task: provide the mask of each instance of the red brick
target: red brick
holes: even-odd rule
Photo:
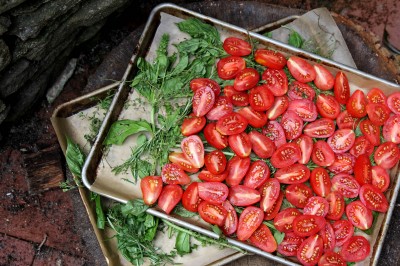
[[[43,247],[37,254],[35,258],[34,259],[32,266],[43,266],[64,265],[69,265],[78,266],[83,265],[87,262],[84,258],[76,257],[69,255],[57,250],[46,248],[48,247]]]
[[[31,264],[34,258],[35,254],[34,246],[31,243],[11,237],[6,235],[0,234],[0,265],[6,265],[10,266],[15,265],[15,266],[19,265],[23,266]]]

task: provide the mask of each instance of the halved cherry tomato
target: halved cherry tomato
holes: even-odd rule
[[[218,76],[222,79],[227,80],[235,78],[239,71],[243,70],[246,66],[245,60],[243,58],[236,56],[229,56],[219,60],[217,64],[217,70]]]
[[[328,144],[335,153],[343,153],[348,151],[353,146],[355,139],[355,133],[353,130],[349,129],[340,129],[336,131],[335,131],[332,136],[328,138],[327,142]]]
[[[233,86],[229,85],[227,86],[225,86],[224,91],[225,96],[229,97],[228,98],[234,106],[248,106],[249,104],[249,96],[247,92],[245,91],[240,92],[235,90]]]
[[[326,217],[327,218],[331,220],[340,220],[345,210],[345,206],[344,197],[338,192],[332,191],[334,192],[330,192],[326,197],[326,201],[327,200],[329,204],[329,208],[328,213]]]
[[[322,228],[318,234],[320,235],[323,241],[324,246],[323,244],[324,252],[326,252],[333,251],[335,247],[336,243],[334,231],[332,225],[328,222],[327,221],[324,228]]]
[[[238,186],[234,186],[229,189],[229,194],[228,199],[232,205],[239,206],[249,206],[254,204],[260,201],[261,195],[260,197],[260,192],[255,189],[253,189],[243,185],[236,185]]]
[[[218,150],[215,150],[205,155],[205,165],[206,167],[212,174],[217,175],[221,174],[225,171],[227,163],[227,160],[225,155],[222,151]]]
[[[161,176],[147,176],[143,178],[142,178],[140,183],[140,187],[142,192],[142,196],[143,200],[146,205],[151,205],[155,203],[159,197],[159,194],[160,196],[162,190],[163,184]]]
[[[273,105],[272,105],[266,113],[267,118],[271,120],[274,120],[281,115],[286,111],[289,105],[289,100],[287,96],[285,95],[283,96],[279,96],[275,97]]]
[[[354,231],[354,227],[349,220],[338,220],[333,223],[332,226],[334,230],[335,236],[336,246],[341,246],[353,236]]]
[[[195,173],[199,171],[199,168],[195,168],[191,163],[184,155],[183,153],[179,152],[171,152],[168,157],[170,162],[176,164],[183,170],[190,173]]]
[[[158,205],[165,213],[169,214],[179,202],[181,199],[183,194],[183,190],[182,189],[179,185],[171,184],[172,185],[168,185],[164,186],[158,199]]]
[[[384,125],[384,124],[389,118],[391,112],[389,108],[384,104],[376,103],[368,103],[366,107],[366,109],[368,116],[372,123],[379,126]]]
[[[336,191],[340,193],[343,196],[347,198],[354,198],[358,196],[359,192],[360,186],[357,181],[354,177],[348,174],[341,173],[334,176],[331,181],[332,181],[332,191]]]
[[[333,164],[335,159],[335,156],[333,151],[327,142],[321,140],[314,143],[311,157],[312,157],[313,162],[319,166],[329,166]]]
[[[365,206],[360,200],[359,200],[349,203],[346,207],[346,215],[349,221],[356,227],[362,230],[366,230],[370,228],[372,225],[373,219],[372,215],[372,211]]]
[[[288,140],[292,140],[300,136],[302,132],[303,124],[303,120],[293,111],[291,111],[287,110],[283,115],[281,120],[281,124],[285,134],[286,139]]]
[[[400,151],[398,147],[395,143],[391,142],[385,142],[379,146],[376,150],[374,155],[374,159],[377,165],[378,165],[385,169],[389,169],[395,166],[399,160],[400,156]]]
[[[323,253],[323,242],[322,238],[318,234],[314,234],[303,241],[301,245],[300,245],[296,255],[301,264],[307,266],[311,266],[317,264]]]
[[[287,256],[296,256],[297,251],[299,247],[304,240],[305,239],[296,235],[292,232],[288,233],[286,233],[283,240],[278,246],[278,247],[277,251],[281,254]]]
[[[332,88],[334,85],[335,81],[333,76],[324,66],[317,64],[316,64],[313,66],[316,74],[316,76],[314,80],[314,84],[315,84],[317,88],[324,91],[332,89]]]
[[[343,153],[339,154],[335,154],[335,160],[333,164],[329,166],[328,165],[328,170],[334,174],[345,173],[349,174],[353,174],[354,167],[355,163],[355,158],[352,154],[348,153]]]
[[[261,195],[260,204],[260,208],[265,212],[267,212],[272,209],[274,204],[277,200],[279,196],[280,192],[280,185],[277,179],[273,178],[269,178],[260,188],[259,191]]]
[[[372,181],[372,166],[368,155],[364,154],[358,156],[355,161],[354,172],[354,176],[357,181],[360,185],[361,186],[365,184],[370,184]]]
[[[206,115],[207,119],[210,120],[217,120],[223,116],[225,115],[233,112],[233,106],[231,102],[229,101],[228,97],[224,96],[218,96],[212,108]]]
[[[347,266],[347,264],[343,257],[339,254],[335,252],[331,251],[328,251],[324,253],[318,262],[318,266],[326,266],[330,265],[341,266]]]
[[[267,125],[263,128],[262,133],[266,136],[272,141],[273,141],[277,149],[278,148],[282,146],[282,145],[286,143],[286,140],[284,132],[282,127],[279,122],[275,121],[268,121]]]
[[[324,94],[321,94],[317,96],[316,104],[318,112],[321,116],[326,118],[335,119],[339,116],[340,112],[340,105],[339,103],[333,96]]]
[[[318,114],[317,113],[316,105],[310,100],[306,99],[300,99],[298,100],[292,100],[289,104],[288,111],[292,111],[296,113],[303,121],[311,122],[315,120],[316,120]]]
[[[269,228],[265,225],[261,224],[257,229],[251,236],[248,240],[255,246],[266,252],[272,253],[273,252],[277,249],[277,243]]]
[[[267,122],[268,119],[266,114],[263,112],[256,111],[251,107],[245,107],[241,109],[237,112],[241,115],[248,121],[249,125],[256,128],[260,128],[264,126]]]
[[[236,211],[229,201],[227,199],[222,205],[226,210],[227,211],[227,215],[223,227],[222,225],[222,230],[225,235],[231,235],[236,232],[238,224],[238,217]]]
[[[293,224],[293,230],[296,235],[303,237],[307,237],[316,234],[325,226],[326,222],[325,218],[320,216],[312,215],[299,215],[294,219]]]
[[[204,116],[205,115],[211,110],[214,105],[215,101],[215,97],[216,97],[213,91],[210,87],[202,87],[195,91],[192,99],[193,111],[194,115],[198,117]]]
[[[208,143],[209,144],[215,148],[221,150],[227,147],[228,147],[228,137],[221,134],[216,128],[216,123],[210,123],[205,126],[205,127],[203,131],[204,135],[205,138]]]
[[[293,205],[298,208],[303,208],[305,207],[308,200],[313,194],[311,188],[302,183],[300,184],[292,184],[287,187],[285,191],[286,199]]]
[[[350,97],[350,90],[349,83],[347,77],[344,72],[340,71],[336,74],[335,78],[334,87],[334,93],[335,97],[339,103],[343,104],[347,103]]]
[[[212,204],[206,201],[202,201],[199,205],[198,210],[198,212],[201,218],[205,221],[211,224],[215,224],[222,227],[224,224],[228,213],[226,209],[221,205],[218,205]]]
[[[396,144],[400,144],[400,115],[393,115],[385,122],[382,130],[382,134],[385,140],[389,142],[392,142]]]
[[[305,60],[299,57],[293,56],[291,56],[287,62],[287,66],[290,72],[295,79],[301,82],[305,83],[310,82],[314,80],[316,76],[316,73],[312,65],[310,64]]]
[[[247,133],[243,132],[242,133],[231,135],[228,138],[228,142],[230,147],[238,157],[244,158],[250,156],[251,150],[251,144],[250,139]]]
[[[226,179],[228,175],[228,171],[226,169],[222,174],[216,175],[212,174],[212,173],[205,169],[204,169],[199,173],[198,178],[201,180],[207,182],[222,182]]]
[[[294,140],[294,142],[298,144],[300,148],[301,152],[301,157],[298,161],[298,163],[303,164],[307,164],[309,161],[311,156],[312,150],[313,141],[312,140],[309,136],[303,134],[301,136]]]
[[[306,135],[313,138],[326,138],[331,137],[335,130],[335,125],[333,120],[328,118],[320,118],[310,123],[305,126],[303,131],[305,135]]]
[[[196,134],[202,130],[206,124],[206,120],[204,116],[198,117],[194,116],[194,114],[193,113],[188,116],[188,117],[184,119],[182,124],[181,127],[181,131],[182,135],[186,136],[190,136],[191,135]]]
[[[250,159],[249,157],[243,158],[238,157],[240,156],[234,156],[233,158],[228,161],[227,168],[228,175],[226,178],[226,183],[230,186],[234,186],[240,184],[242,180],[246,174],[250,166]]]
[[[284,195],[282,192],[280,192],[278,198],[275,202],[272,207],[269,211],[265,212],[264,219],[265,220],[271,220],[275,218],[281,207],[283,201]]]
[[[237,236],[238,240],[243,241],[247,240],[256,230],[259,227],[263,220],[264,215],[263,211],[259,208],[252,206],[248,206],[250,207],[246,207],[240,215],[239,220],[237,232]]]
[[[368,103],[379,103],[386,104],[386,97],[384,93],[378,88],[372,88],[367,94],[366,98]]]
[[[267,86],[265,84],[256,87],[250,90],[249,101],[252,108],[257,111],[266,111],[273,105],[274,101],[274,97],[273,93],[269,90]]]
[[[182,199],[182,203],[183,207],[189,211],[193,212],[197,212],[198,211],[198,207],[202,200],[199,196],[198,186],[199,182],[192,182],[186,189],[183,193]]]
[[[363,260],[369,256],[370,252],[370,244],[369,242],[365,237],[361,236],[353,236],[347,241],[343,244],[342,248],[340,253],[344,260],[350,262],[358,262]]]
[[[321,167],[317,167],[311,171],[310,179],[310,183],[313,190],[318,196],[325,197],[329,194],[332,185],[330,177],[326,169]]]
[[[234,89],[238,91],[245,91],[250,89],[257,85],[260,79],[260,76],[257,70],[253,68],[246,68],[240,71],[239,71],[235,78],[234,83]]]
[[[204,200],[210,203],[215,204],[222,204],[227,198],[229,193],[229,189],[228,188],[224,183],[218,182],[200,182],[202,183],[198,183],[198,189],[199,197]]]
[[[206,87],[208,87],[212,89],[216,97],[220,95],[221,89],[219,85],[216,81],[206,78],[195,78],[190,81],[190,87],[192,90],[194,92],[201,88]]]
[[[254,60],[258,63],[269,68],[276,69],[282,69],[286,64],[286,58],[280,53],[279,52],[265,49],[257,49],[254,56]]]
[[[388,188],[390,184],[390,178],[388,173],[385,169],[381,167],[376,165],[377,166],[373,166],[371,171],[372,173],[372,185],[379,189],[381,192],[385,192]]]
[[[261,133],[257,131],[254,130],[248,133],[252,147],[252,151],[260,158],[263,159],[270,158],[275,150],[275,144],[267,137]]]
[[[367,112],[366,108],[367,104],[367,100],[363,91],[359,90],[356,90],[350,97],[346,105],[346,108],[349,113],[354,117],[359,118],[366,116]]]
[[[358,124],[359,120],[359,118],[355,118],[350,115],[347,110],[343,110],[339,115],[336,120],[336,123],[339,129],[346,129],[344,128],[355,130]]]
[[[276,168],[283,168],[291,165],[297,162],[301,157],[301,151],[299,147],[296,143],[286,143],[282,145],[273,153],[273,154],[270,161],[272,165]]]
[[[360,192],[360,199],[363,204],[369,209],[375,211],[382,212],[386,212],[388,209],[389,205],[387,200],[385,196],[379,189],[374,186],[370,184],[366,184],[361,187]]]
[[[377,146],[380,145],[380,127],[372,123],[369,119],[365,119],[360,122],[359,127],[362,133],[370,142],[373,146]]]
[[[218,120],[216,126],[217,131],[224,135],[233,135],[238,134],[244,131],[247,127],[248,123],[246,119],[241,115],[235,112],[233,112],[225,115]]]
[[[293,100],[300,99],[307,99],[313,101],[315,96],[315,92],[313,88],[307,84],[306,83],[302,83],[298,81],[292,81],[289,86],[288,92],[287,94],[289,98],[289,99]]]
[[[252,50],[250,43],[246,41],[236,37],[229,37],[224,40],[223,45],[223,49],[229,54],[235,56],[246,56],[250,54]]]
[[[386,102],[387,104],[387,105],[392,112],[398,115],[399,113],[400,115],[400,92],[396,92],[394,93],[393,93],[388,97]]]
[[[190,183],[191,182],[190,178],[178,165],[174,164],[170,163],[172,164],[166,164],[162,167],[161,178],[162,176],[162,181],[166,184],[178,184],[185,185]]]
[[[350,150],[350,154],[351,154],[356,157],[357,157],[363,154],[370,155],[371,155],[374,149],[374,147],[368,139],[364,136],[361,136],[356,138],[354,143],[351,149]]]
[[[284,71],[282,70],[270,69],[268,69],[264,71],[262,75],[262,79],[266,81],[265,85],[266,85],[268,89],[272,92],[274,96],[281,96],[285,95],[288,90],[288,80],[286,75]]]
[[[324,217],[328,214],[329,209],[329,205],[328,201],[324,198],[319,196],[314,196],[309,198],[303,210],[303,214],[308,215],[314,215]]]
[[[310,176],[310,172],[309,168],[305,165],[297,163],[290,165],[283,168],[279,168],[275,173],[275,177],[280,183],[285,184],[297,184],[302,183],[308,180]]]
[[[195,135],[193,135],[183,139],[181,142],[181,149],[184,155],[191,163],[195,168],[199,168],[203,167],[204,163],[204,147],[202,141],[199,136]]]
[[[258,160],[252,163],[251,163],[250,167],[244,179],[244,180],[243,184],[248,187],[253,189],[257,189],[258,188],[267,181],[270,176],[270,170],[268,166],[265,162],[261,160]]]
[[[275,228],[281,232],[287,233],[293,231],[293,221],[297,216],[301,215],[301,213],[298,209],[294,208],[287,208],[278,213],[276,217],[274,219],[274,224]]]

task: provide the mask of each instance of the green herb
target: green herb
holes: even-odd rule
[[[278,245],[282,242],[285,236],[285,233],[281,232],[277,230],[275,231],[274,231],[273,235]]]
[[[269,38],[272,38],[272,34],[273,36],[272,32],[267,32],[263,34],[265,36]]]
[[[352,202],[357,200],[360,198],[356,197],[354,198],[344,198],[344,199],[346,206]]]
[[[211,228],[213,232],[220,236],[224,235],[222,234],[222,230],[216,225],[212,225]]]
[[[141,132],[152,132],[152,128],[150,124],[147,122],[142,120],[138,121],[128,120],[121,120],[114,122],[111,126],[106,138],[105,139],[103,143],[105,145],[113,145],[111,144],[121,145],[125,140],[128,136]]]
[[[97,219],[97,227],[100,229],[104,229],[105,225],[105,217],[102,206],[101,201],[101,196],[93,192],[91,192],[91,200],[95,202],[95,208]]]
[[[177,251],[178,254],[182,256],[183,255],[191,253],[192,249],[191,248],[190,240],[190,236],[188,233],[181,231],[180,230],[177,234],[176,238],[175,247]]]
[[[197,213],[191,212],[187,210],[180,204],[179,204],[174,208],[173,213],[175,214],[185,218],[189,218],[194,217],[198,215]]]
[[[304,41],[303,39],[298,32],[292,29],[291,30],[289,34],[288,44],[293,46],[297,48],[301,48]]]

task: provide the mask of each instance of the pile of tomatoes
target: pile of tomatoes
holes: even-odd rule
[[[295,256],[303,265],[339,265],[364,260],[370,253],[370,242],[361,234],[354,234],[356,228],[367,231],[373,224],[373,212],[387,212],[388,202],[384,194],[390,184],[388,172],[399,161],[400,125],[400,91],[386,97],[379,88],[372,88],[367,95],[359,89],[351,93],[346,74],[340,71],[334,76],[322,65],[309,63],[300,57],[293,56],[287,59],[279,52],[261,48],[254,52],[254,65],[258,68],[246,67],[246,57],[252,53],[252,48],[248,42],[231,36],[224,41],[224,48],[229,56],[219,60],[217,64],[218,76],[224,80],[234,80],[232,85],[221,88],[217,82],[206,78],[198,78],[191,81],[193,112],[183,121],[181,132],[185,137],[181,144],[181,152],[172,152],[169,157],[170,163],[163,166],[161,176],[146,176],[141,182],[144,202],[150,206],[158,201],[159,208],[169,214],[180,201],[187,210],[198,213],[204,221],[219,226],[226,236],[236,236],[239,241],[247,241],[267,252],[277,252],[286,256]],[[268,227],[261,222],[272,219],[276,229],[285,234],[284,241],[277,243]],[[202,182],[192,182],[189,175],[195,173]],[[292,207],[281,209],[283,200],[289,202]],[[236,213],[234,206],[244,208],[240,214]],[[205,153],[205,145],[214,148]],[[261,75],[257,69],[263,69]],[[234,156],[225,156],[231,152]]]

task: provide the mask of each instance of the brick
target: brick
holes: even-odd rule
[[[34,245],[26,241],[20,240],[0,233],[0,265],[16,266],[20,265],[22,266],[27,265],[31,265],[35,255]]]
[[[47,247],[43,247],[37,254],[35,258],[34,259],[32,266],[42,266],[65,265],[69,265],[80,266],[87,265],[87,260],[83,258],[79,257],[72,256],[58,250],[51,249]]]

